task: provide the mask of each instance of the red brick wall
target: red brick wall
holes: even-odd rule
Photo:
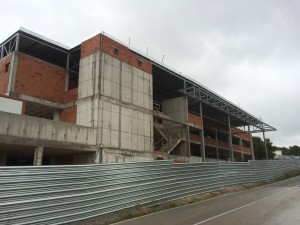
[[[66,70],[29,56],[23,54],[19,54],[17,67],[15,88],[15,92],[26,95],[50,101],[60,103],[64,103],[65,85],[66,74]]]
[[[251,134],[246,132],[238,133],[242,131],[236,128],[232,128],[231,130],[234,135],[238,136],[243,140],[250,142],[251,136],[250,136]]]
[[[76,101],[78,97],[78,88],[74,88],[74,89],[69,90],[65,92],[64,97],[64,103],[67,103]]]
[[[75,106],[65,109],[61,112],[60,119],[63,122],[71,123],[76,124],[77,107],[78,106]]]
[[[227,132],[229,131],[228,128],[229,127],[225,125],[217,122],[213,120],[211,120],[207,118],[203,118],[203,120],[204,128],[211,129],[215,129]]]
[[[103,51],[104,52],[113,56],[123,61],[144,71],[151,74],[152,72],[152,65],[150,61],[143,58],[132,52],[125,46],[115,41],[104,35],[100,34],[97,35],[85,41],[81,44],[81,58],[83,58],[94,53],[98,51],[99,51],[101,47]],[[117,56],[114,52],[115,48],[119,49],[119,53]],[[140,66],[138,63],[139,60],[143,62]],[[101,44],[101,40],[102,42],[102,47]]]
[[[7,93],[8,89],[9,77],[9,75],[10,67],[8,72],[5,72],[6,63],[7,64],[11,62],[11,56],[8,56],[6,57],[0,61],[0,94],[4,94]]]
[[[202,126],[203,122],[202,124],[202,118],[200,116],[190,113],[188,113],[188,122],[194,124],[198,126]]]
[[[100,34],[97,34],[97,35],[87,40],[82,43],[81,44],[81,56],[79,57],[83,58],[92,54],[95,53],[100,50]]]
[[[204,128],[211,129],[215,129],[226,132],[226,133],[230,132],[228,130],[228,126],[225,125],[209,119],[208,118],[204,118]],[[241,139],[246,141],[250,141],[250,134],[245,132],[241,133],[236,133],[241,131],[236,128],[232,128],[231,130],[233,135],[241,137]]]

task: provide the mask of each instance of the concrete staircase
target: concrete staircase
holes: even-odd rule
[[[170,154],[180,142],[184,140],[181,136],[180,138],[182,132],[179,131],[181,130],[171,129],[166,129],[164,125],[158,123],[154,123],[155,132],[154,133],[154,137],[156,140],[160,139],[154,145],[155,151],[158,151]]]

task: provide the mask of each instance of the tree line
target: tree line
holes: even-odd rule
[[[287,148],[286,147],[282,147],[274,146],[270,139],[268,138],[266,138],[266,142],[268,155],[269,159],[274,159],[275,155],[275,150],[282,150],[282,154],[285,155],[291,155],[300,156],[300,146],[294,145]],[[265,148],[263,140],[259,137],[255,137],[254,135],[253,140],[253,146],[255,155],[255,159],[259,160],[266,159]]]

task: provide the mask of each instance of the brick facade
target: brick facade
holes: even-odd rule
[[[61,113],[60,117],[60,121],[70,123],[76,124],[77,107],[78,106],[74,106],[63,110]]]
[[[188,113],[188,122],[198,126],[202,126],[203,124],[202,118],[200,116],[190,113]]]
[[[15,88],[15,92],[18,93],[58,103],[64,103],[65,86],[66,76],[66,70],[27,55],[19,53],[18,58],[16,77]]]
[[[4,94],[7,93],[8,89],[9,77],[10,68],[11,56],[9,55],[0,61],[0,94]]]
[[[81,44],[81,58],[83,58],[87,56],[95,53],[101,49],[102,49],[102,51],[129,64],[146,72],[151,74],[152,72],[152,65],[150,61],[141,57],[133,52],[127,47],[119,43],[104,35],[100,34],[97,35],[85,41]]]

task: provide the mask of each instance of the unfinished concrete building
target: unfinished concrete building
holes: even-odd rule
[[[191,162],[220,160],[243,161],[254,158],[251,133],[271,131],[275,129],[198,83],[182,75],[160,63],[103,33],[97,35],[72,48],[69,48],[23,28],[20,29],[0,44],[0,165],[43,165],[99,163],[173,159],[178,162]]]

